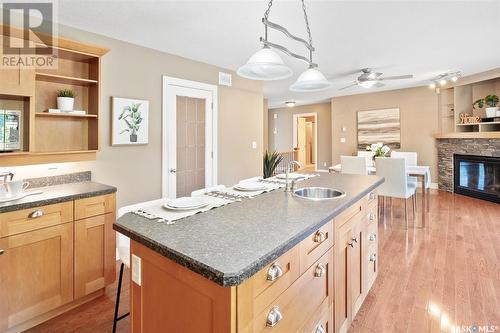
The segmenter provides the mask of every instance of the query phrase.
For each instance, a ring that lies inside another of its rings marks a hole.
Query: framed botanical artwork
[[[357,123],[358,145],[358,150],[365,150],[367,146],[376,143],[382,143],[392,149],[399,149],[401,145],[400,130],[400,112],[399,108],[393,108],[389,109],[383,109],[363,111],[359,111],[357,115]]]
[[[112,97],[112,124],[111,145],[135,145],[148,144],[149,126],[149,101],[145,100],[133,99],[116,97]]]

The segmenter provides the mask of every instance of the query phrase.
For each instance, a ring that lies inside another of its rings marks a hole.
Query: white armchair
[[[366,158],[362,156],[341,156],[341,173],[366,175],[367,173],[367,167]]]

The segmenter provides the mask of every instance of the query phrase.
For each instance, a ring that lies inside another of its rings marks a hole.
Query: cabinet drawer
[[[0,238],[18,234],[43,228],[73,221],[73,202],[71,201],[61,203],[37,207],[0,214]]]
[[[300,273],[302,274],[326,252],[332,246],[334,241],[333,236],[333,222],[332,220],[318,229],[311,235],[305,239],[299,244],[300,260]]]
[[[252,332],[262,332],[271,333],[286,332],[286,333],[299,331],[309,319],[313,317],[323,303],[333,304],[333,254],[330,250],[313,265],[301,276],[282,294],[272,303],[261,312],[254,317],[253,328]]]
[[[333,310],[326,301],[321,306],[319,310],[314,313],[313,317],[297,332],[304,333],[334,333],[333,316]]]
[[[298,247],[296,246],[284,254],[272,263],[268,265],[253,276],[245,283],[247,288],[251,288],[251,293],[253,297],[253,313],[259,313],[289,287],[299,276],[299,254]]]
[[[115,207],[115,194],[107,194],[109,195],[98,196],[75,200],[75,220],[78,220],[90,217],[104,214],[109,213],[114,211]]]
[[[362,199],[345,210],[336,217],[335,218],[335,230],[336,230],[341,227],[347,222],[354,218],[358,215],[362,214],[365,203],[365,199]]]
[[[366,196],[367,204],[369,204],[373,202],[377,202],[378,200],[377,201],[378,197],[377,194],[375,190],[372,191]]]

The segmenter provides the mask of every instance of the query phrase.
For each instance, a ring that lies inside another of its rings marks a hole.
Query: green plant
[[[264,154],[263,159],[263,179],[267,178],[272,177],[274,172],[276,168],[282,160],[283,156],[279,153],[275,151],[273,152],[266,151]]]
[[[132,104],[123,108],[122,112],[117,120],[123,120],[126,124],[128,128],[124,129],[120,134],[126,132],[130,132],[130,142],[137,142],[137,133],[139,129],[143,119],[139,110],[142,103],[138,103],[136,104]]]
[[[499,97],[496,95],[487,95],[484,99],[484,103],[490,107],[495,107],[498,105],[499,101]]]
[[[57,97],[62,97],[75,98],[77,95],[75,91],[71,89],[62,89],[57,91]]]
[[[472,105],[474,110],[476,110],[476,105],[479,108],[483,108],[484,104],[484,99],[479,99],[475,101]]]

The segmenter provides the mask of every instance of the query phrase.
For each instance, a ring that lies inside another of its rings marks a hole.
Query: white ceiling
[[[325,100],[331,97],[373,91],[425,85],[429,79],[443,72],[459,70],[466,75],[486,70],[500,66],[500,0],[477,1],[306,1],[315,49],[315,60],[323,72],[333,83],[333,88],[327,91],[315,93],[291,93],[287,88],[306,67],[304,63],[283,55],[283,59],[293,68],[295,74],[291,79],[265,83],[265,94],[269,99],[271,106],[282,106],[285,101],[294,100],[301,104]],[[267,6],[267,1],[119,1],[59,0],[59,22],[63,24],[215,65],[234,70],[247,61],[248,57],[260,47],[259,39],[263,31],[261,19]],[[269,19],[286,27],[295,35],[306,36],[299,0],[275,0]],[[388,75],[414,74],[414,79],[393,81],[382,88],[367,89],[356,87],[341,91],[337,90],[352,82],[357,75],[356,71],[365,67],[371,67]],[[285,40],[281,33],[273,32],[268,40],[282,43],[293,51],[306,54],[302,45]]]

